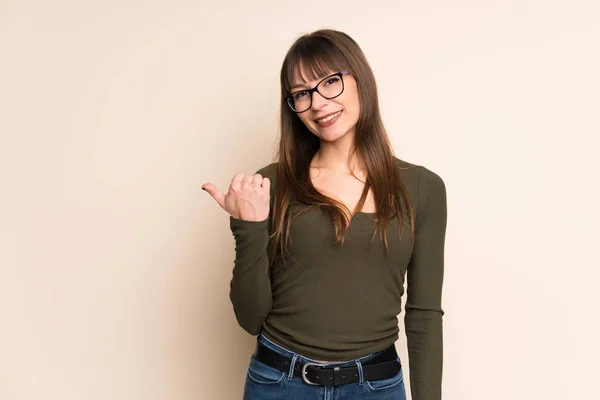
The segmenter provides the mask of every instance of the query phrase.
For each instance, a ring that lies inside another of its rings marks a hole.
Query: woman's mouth
[[[341,115],[342,111],[337,111],[339,112],[333,113],[328,115],[323,118],[315,120],[319,126],[324,127],[329,126],[335,123],[339,117]]]

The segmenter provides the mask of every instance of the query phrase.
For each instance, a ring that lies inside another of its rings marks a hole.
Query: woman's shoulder
[[[414,189],[415,191],[423,193],[425,191],[445,191],[445,183],[439,174],[428,168],[423,165],[419,165],[396,157],[396,165],[399,171],[402,182],[407,186]]]

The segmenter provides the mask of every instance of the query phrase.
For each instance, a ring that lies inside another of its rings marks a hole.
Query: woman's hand
[[[260,174],[250,175],[245,175],[242,173],[237,173],[233,178],[228,190],[227,194],[221,193],[213,184],[207,183],[202,186],[217,202],[222,208],[235,218],[248,221],[263,221],[267,219],[269,214],[270,201],[270,180],[266,177],[263,178]]]

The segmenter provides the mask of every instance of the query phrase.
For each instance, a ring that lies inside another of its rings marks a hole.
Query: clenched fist
[[[263,221],[267,219],[269,214],[270,186],[270,180],[266,177],[263,178],[260,174],[248,175],[241,173],[237,173],[233,178],[228,190],[227,194],[221,193],[213,184],[207,183],[202,186],[217,202],[222,208],[235,218],[248,221]]]

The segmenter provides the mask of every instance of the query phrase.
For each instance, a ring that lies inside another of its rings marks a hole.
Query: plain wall
[[[382,114],[397,156],[436,171],[447,184],[449,210],[444,293],[444,400],[557,399],[589,399],[597,394],[599,347],[598,255],[600,94],[600,2],[594,0],[410,1],[281,2],[277,1],[32,1],[0,0],[0,400],[89,400],[240,399],[254,339],[237,326],[228,297],[235,248],[226,213],[199,187],[210,181],[224,191],[236,171],[251,173],[273,160],[280,100],[277,74],[287,49],[300,34],[325,27],[346,31],[363,47],[378,81]],[[408,366],[404,335],[396,346]]]

